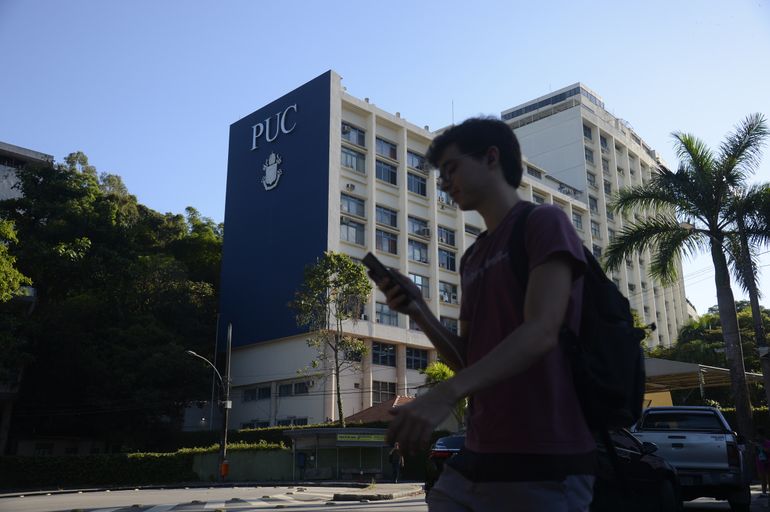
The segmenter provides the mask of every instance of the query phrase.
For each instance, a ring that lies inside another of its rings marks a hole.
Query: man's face
[[[449,194],[462,210],[474,209],[479,182],[484,176],[483,155],[476,155],[468,153],[462,153],[456,145],[452,144],[445,149],[438,162],[440,188]]]

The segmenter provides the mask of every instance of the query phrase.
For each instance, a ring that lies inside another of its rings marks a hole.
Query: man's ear
[[[494,165],[495,163],[499,163],[499,148],[496,146],[490,146],[487,151],[486,158],[487,156],[487,165]]]

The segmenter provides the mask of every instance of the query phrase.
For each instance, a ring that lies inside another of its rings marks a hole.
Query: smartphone
[[[389,278],[392,283],[399,284],[399,282],[391,271],[383,264],[369,251],[362,260],[362,262],[370,271],[372,275],[378,279]],[[412,293],[408,288],[401,286],[402,289],[409,299],[413,299],[415,298]]]

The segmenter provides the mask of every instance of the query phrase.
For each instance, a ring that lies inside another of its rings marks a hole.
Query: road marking
[[[178,505],[178,502],[177,504],[165,505],[157,505],[151,508],[144,511],[142,512],[166,512],[170,510]]]

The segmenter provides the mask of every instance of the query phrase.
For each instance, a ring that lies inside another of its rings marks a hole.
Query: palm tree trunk
[[[741,266],[745,276],[744,281],[748,289],[752,315],[756,346],[760,356],[760,361],[762,369],[764,389],[768,405],[770,406],[770,357],[761,357],[767,354],[767,345],[761,311],[758,298],[758,292],[753,274],[754,270],[751,259],[751,255],[749,251],[748,241],[742,216],[738,216],[738,224],[742,258]]]
[[[717,300],[731,379],[731,389],[736,407],[737,431],[746,439],[753,439],[753,432],[752,411],[747,388],[744,362],[733,292],[731,288],[729,272],[721,241],[712,239],[711,244],[712,259],[715,270],[715,282],[717,294]]]

